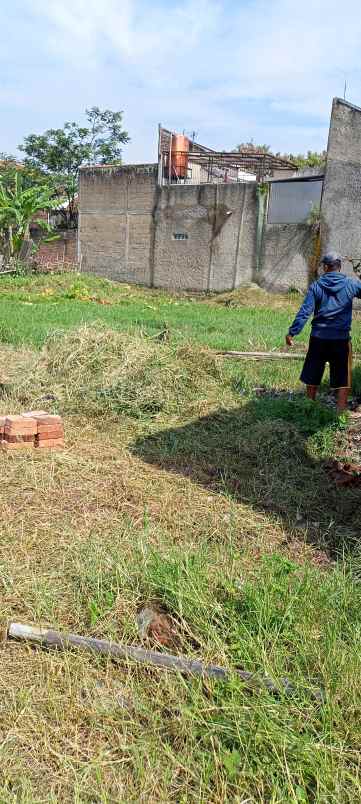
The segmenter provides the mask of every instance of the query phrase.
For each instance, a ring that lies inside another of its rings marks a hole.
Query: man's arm
[[[287,345],[291,346],[293,342],[293,337],[299,334],[302,330],[315,308],[315,295],[313,286],[310,286],[303,303],[292,324],[286,337],[286,341]]]
[[[353,284],[354,296],[357,298],[361,298],[361,281],[357,279],[353,280],[352,279]]]

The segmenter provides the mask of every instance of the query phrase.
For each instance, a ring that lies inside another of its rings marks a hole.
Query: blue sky
[[[196,0],[65,0],[3,0],[0,36],[0,99],[1,109],[0,150],[13,153],[26,134],[60,126],[67,120],[82,121],[85,108],[93,105],[124,111],[124,122],[132,141],[124,150],[124,161],[156,161],[157,122],[175,130],[197,131],[200,142],[216,148],[231,149],[239,142],[253,138],[255,142],[268,144],[275,150],[295,152],[325,148],[332,96],[343,95],[344,80],[348,84],[347,99],[361,106],[361,17],[359,0],[302,0]]]

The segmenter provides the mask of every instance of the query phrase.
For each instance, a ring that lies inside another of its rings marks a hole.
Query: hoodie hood
[[[341,290],[345,289],[349,281],[347,276],[337,271],[326,273],[319,279],[317,283],[326,293],[334,295],[338,294]]]

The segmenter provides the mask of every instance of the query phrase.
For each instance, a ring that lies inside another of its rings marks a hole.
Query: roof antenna
[[[346,94],[347,86],[347,82],[345,79],[344,86],[344,100],[346,100]]]

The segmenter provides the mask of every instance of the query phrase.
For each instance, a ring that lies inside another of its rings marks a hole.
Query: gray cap
[[[322,265],[330,266],[337,263],[341,264],[341,257],[335,252],[331,252],[324,254],[321,260]]]

